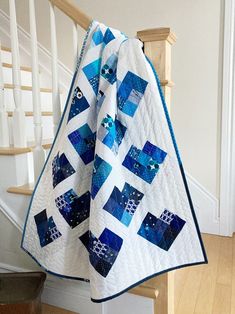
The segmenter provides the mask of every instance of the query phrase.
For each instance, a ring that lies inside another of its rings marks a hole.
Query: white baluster
[[[33,149],[34,165],[34,179],[36,180],[40,174],[42,168],[45,161],[45,152],[42,146],[42,128],[41,105],[40,92],[39,73],[38,58],[37,35],[36,28],[35,7],[34,0],[29,0],[29,11],[30,23],[31,45],[32,67],[32,81],[33,111],[35,143],[35,148]]]
[[[13,84],[14,87],[13,92],[15,105],[15,109],[13,113],[13,139],[15,147],[25,147],[26,145],[25,117],[25,113],[22,107],[21,96],[21,79],[20,66],[19,47],[18,42],[17,23],[16,19],[15,0],[9,0],[10,22],[11,39],[12,57],[12,62],[13,66],[12,70]]]
[[[59,87],[58,65],[57,48],[56,28],[54,6],[49,1],[50,11],[50,16],[51,36],[51,43],[52,63],[52,95],[53,113],[54,133],[55,134],[56,134],[61,116],[60,94]]]
[[[9,147],[9,132],[8,119],[8,115],[6,111],[5,105],[4,88],[3,69],[2,65],[1,46],[1,40],[0,43],[0,147]]]
[[[78,54],[78,29],[77,24],[73,22],[73,43],[74,59],[74,70],[76,69]]]

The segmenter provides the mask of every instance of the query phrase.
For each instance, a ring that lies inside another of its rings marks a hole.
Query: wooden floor
[[[176,314],[235,314],[235,236],[232,238],[207,235],[203,236],[209,262],[207,265],[198,266],[177,270],[180,280],[178,280],[176,290]]]
[[[176,314],[235,314],[235,236],[232,238],[207,235],[203,235],[204,242],[208,257],[209,263],[206,265],[189,267],[177,271],[178,281],[177,279],[175,289],[176,293],[175,297],[176,305]],[[76,314],[68,311],[44,305],[43,314]],[[130,314],[132,313],[130,308]]]
[[[59,308],[45,304],[43,304],[43,308],[42,313],[45,314],[78,314],[76,313],[69,311]]]

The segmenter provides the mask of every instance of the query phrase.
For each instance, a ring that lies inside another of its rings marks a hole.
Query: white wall
[[[108,25],[121,30],[130,36],[134,36],[137,30],[156,27],[170,26],[178,38],[177,42],[173,47],[172,77],[176,85],[173,89],[172,106],[172,117],[178,143],[186,170],[215,196],[219,196],[219,148],[220,132],[221,78],[222,21],[223,9],[221,4],[222,0],[180,0],[176,1],[166,0],[162,1],[158,0],[138,1],[133,0],[127,1],[121,0],[117,1],[105,0],[74,0],[88,15]],[[71,68],[73,63],[71,52],[72,42],[71,21],[59,11],[57,11],[59,57],[61,61]],[[48,0],[35,1],[38,18],[38,39],[46,48],[50,49]],[[19,24],[27,30],[29,29],[27,4],[27,0],[16,0]],[[8,0],[0,0],[0,8],[8,12]],[[81,37],[85,34],[81,30]]]

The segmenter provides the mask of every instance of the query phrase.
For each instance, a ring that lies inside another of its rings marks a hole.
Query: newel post
[[[166,103],[168,107],[168,110],[170,110],[171,92],[171,87],[174,85],[171,79],[171,48],[172,44],[176,41],[176,37],[174,33],[168,28],[156,28],[154,29],[150,29],[137,32],[137,36],[144,44],[144,52],[152,62],[158,74],[162,87],[165,97]]]
[[[165,98],[168,109],[170,112],[171,91],[171,87],[174,85],[171,79],[171,48],[172,44],[176,41],[176,37],[174,33],[168,28],[157,28],[153,29],[150,29],[137,32],[137,36],[144,44],[144,51],[153,64],[156,70],[159,77]],[[143,288],[154,289],[156,293],[156,297],[154,301],[154,314],[174,314],[174,297],[175,293],[174,288],[175,272],[168,272],[145,282],[142,286]]]

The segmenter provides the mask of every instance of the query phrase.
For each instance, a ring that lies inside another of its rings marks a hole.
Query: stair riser
[[[44,111],[52,111],[52,94],[50,93],[40,92],[41,98],[41,110]],[[26,111],[31,111],[33,110],[32,99],[32,93],[33,92],[29,91],[22,90],[22,101],[23,109]],[[13,111],[15,106],[14,105],[13,90],[11,89],[5,89],[5,99],[7,111]],[[65,97],[63,93],[61,96],[61,103],[64,107],[65,100],[64,102]]]
[[[2,62],[5,63],[12,63],[12,56],[11,52],[6,51],[2,50],[1,49]]]
[[[32,84],[32,73],[30,72],[21,70],[21,83],[22,85],[26,85],[31,86]],[[6,83],[13,84],[12,75],[12,68],[3,67],[3,74],[4,82]]]
[[[53,125],[52,116],[42,116],[43,137],[43,139],[51,139],[54,137],[53,134]],[[33,118],[32,116],[28,116],[25,118],[26,126],[26,130],[27,142],[32,141],[34,141],[34,127]],[[10,128],[12,129],[12,119],[13,121],[12,117],[9,117],[9,122]],[[13,144],[12,133],[11,135],[12,132],[13,131],[11,130],[10,135],[11,144]]]

